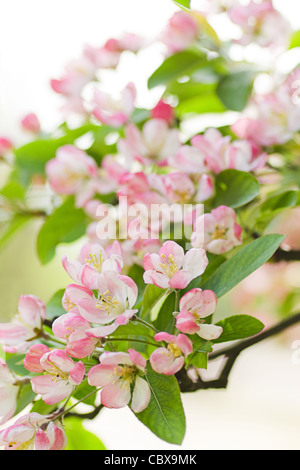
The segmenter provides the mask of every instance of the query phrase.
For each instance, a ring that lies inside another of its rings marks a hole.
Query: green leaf
[[[0,190],[0,195],[1,195],[9,199],[23,199],[25,195],[25,192],[23,187],[19,182],[11,180]]]
[[[243,247],[233,256],[219,267],[215,272],[201,287],[203,289],[213,290],[218,297],[221,297],[242,281],[270,259],[283,241],[285,237],[281,235],[271,234],[272,235],[267,235],[255,240]]]
[[[166,291],[154,285],[148,284],[144,292],[142,308],[141,307],[140,317],[146,319],[156,319],[159,312],[159,308],[161,307]]]
[[[293,190],[289,190],[269,198],[262,204],[259,211],[263,214],[270,212],[272,213],[279,210],[289,207],[293,207],[297,205],[300,192]]]
[[[245,108],[248,103],[252,90],[253,85],[254,75],[252,71],[238,71],[224,76],[220,79],[217,91],[218,96],[226,107],[231,110],[241,112]]]
[[[289,49],[294,49],[292,48],[300,47],[300,30],[298,30],[293,33],[291,37]]]
[[[174,334],[175,318],[173,314],[175,309],[175,293],[171,293],[165,300],[158,314],[157,318],[154,323],[154,325],[159,331],[163,331]]]
[[[207,113],[223,113],[226,109],[221,101],[218,96],[214,93],[206,93],[208,94],[199,95],[179,102],[177,109],[179,116],[190,113],[202,114]]]
[[[245,172],[232,169],[228,169],[220,173],[216,178],[215,189],[216,187],[216,195],[214,201],[215,207],[222,205],[225,205],[234,208],[240,207],[248,203],[260,195],[260,186],[258,180],[252,175]]]
[[[34,412],[45,415],[50,414],[60,406],[56,404],[54,405],[48,405],[41,399],[34,401],[33,405],[30,411],[30,412]]]
[[[185,433],[185,416],[181,400],[180,391],[178,383],[174,376],[167,376],[155,373],[148,364],[146,379],[149,385],[151,392],[151,399],[147,408],[140,413],[136,414],[137,418],[155,434],[160,438],[170,443],[181,445]]]
[[[175,4],[176,4],[181,7],[183,7],[189,9],[190,9],[190,0],[174,0]]]
[[[229,317],[217,323],[217,325],[223,327],[223,332],[221,336],[216,340],[214,340],[214,343],[220,343],[243,339],[251,337],[256,335],[260,333],[264,328],[263,323],[257,319],[251,316],[247,315],[238,315]]]
[[[49,320],[53,320],[58,317],[66,313],[66,312],[62,305],[62,299],[64,295],[65,291],[65,289],[59,289],[61,290],[57,291],[49,301],[46,306],[47,318]]]
[[[6,363],[9,369],[16,374],[20,376],[29,376],[30,372],[23,366],[23,362],[25,357],[25,354],[11,353],[6,353],[5,360]]]
[[[55,251],[58,244],[63,243],[70,243],[80,238],[85,234],[87,225],[87,217],[83,210],[75,208],[73,198],[68,199],[58,208],[51,214],[42,227],[39,233],[37,241],[37,250],[40,261],[44,264],[48,263],[55,255]]]
[[[148,81],[148,85],[149,89],[154,88],[159,85],[165,85],[174,80],[184,76],[192,71],[197,68],[202,66],[207,63],[206,55],[190,51],[182,51],[171,56],[167,58],[155,72],[151,76]]]
[[[27,223],[28,223],[31,218],[30,216],[17,214],[9,221],[1,231],[0,234],[0,249],[2,248],[9,239]]]
[[[37,395],[33,392],[32,387],[30,383],[21,386],[17,397],[17,407],[15,413],[16,416],[18,414],[33,401],[36,396]]]
[[[64,420],[65,425],[65,429],[68,441],[66,450],[105,450],[105,446],[99,438],[92,433],[86,430],[83,426],[82,422],[79,418],[73,417],[69,417]]]
[[[89,385],[86,378],[78,387],[77,385],[76,390],[73,396],[78,400],[82,400],[92,392],[95,391],[95,388]],[[93,406],[95,402],[96,397],[96,393],[85,400],[84,399],[83,403]]]

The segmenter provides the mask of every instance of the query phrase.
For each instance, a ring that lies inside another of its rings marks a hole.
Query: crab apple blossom
[[[46,416],[33,412],[26,415],[20,418],[13,424],[0,432],[0,446],[4,446],[4,450],[65,450],[67,443],[67,437],[60,423],[51,420]]]
[[[141,131],[135,124],[127,124],[125,131],[125,138],[119,140],[117,145],[119,152],[131,161],[137,160],[144,164],[148,164],[157,161],[160,163],[166,162],[169,157],[175,155],[180,145],[179,134],[178,129],[170,129],[167,123],[164,119],[151,119],[146,122]]]
[[[282,48],[287,47],[292,31],[291,25],[274,7],[271,0],[264,0],[260,2],[250,0],[245,6],[237,2],[230,8],[228,10],[228,14],[231,21],[241,27],[243,34],[241,38],[236,41],[242,45],[247,45],[253,42],[255,42],[262,47]]]
[[[25,352],[31,344],[31,341],[41,333],[43,320],[46,318],[46,308],[44,303],[38,298],[32,295],[23,295],[19,297],[18,310],[18,314],[14,317],[10,323],[0,323],[0,342],[3,346],[2,347],[7,353],[21,352]]]
[[[45,403],[50,405],[58,403],[71,394],[76,386],[80,385],[85,375],[85,365],[81,362],[74,362],[67,354],[64,350],[57,349],[46,353],[41,357],[40,362],[44,372],[44,375],[33,377],[31,380],[32,388],[35,393],[42,395],[42,398]]]
[[[209,175],[202,175],[199,180],[195,185],[194,181],[187,175],[179,172],[175,172],[169,174],[163,179],[167,198],[171,203],[180,204],[184,204],[202,202],[208,199],[213,195],[214,189],[212,180]]]
[[[213,173],[217,174],[227,169],[234,169],[247,172],[256,170],[265,165],[267,156],[266,153],[262,152],[259,146],[253,144],[251,141],[243,140],[231,142],[230,136],[223,137],[219,130],[210,128],[202,135],[197,135],[191,139],[192,144],[203,156],[206,165]]]
[[[17,399],[20,388],[16,383],[17,381],[16,377],[13,376],[4,360],[0,358],[0,424],[2,424],[9,420],[14,414],[16,410],[17,406]]]
[[[176,326],[179,331],[186,334],[197,334],[202,338],[208,340],[213,340],[219,338],[223,330],[221,327],[204,322],[206,318],[214,313],[217,305],[217,298],[214,292],[209,290],[202,291],[199,287],[191,290],[180,299],[179,306],[180,312],[176,317]]]
[[[83,56],[76,60],[71,61],[65,68],[65,72],[60,79],[52,79],[50,83],[52,88],[56,93],[61,94],[67,97],[79,97],[83,88],[89,81],[93,79],[96,70],[95,65],[85,53]]]
[[[244,113],[231,127],[232,131],[240,138],[249,140],[260,146],[265,146],[280,145],[285,143],[292,139],[294,134],[300,130],[300,108],[298,104],[294,102],[292,95],[293,89],[284,83],[280,88],[274,92],[266,94],[255,95]]]
[[[80,315],[78,308],[73,308],[73,310],[66,314],[60,316],[53,322],[52,329],[54,335],[59,338],[66,339],[67,343],[65,349],[66,352],[69,356],[80,359],[89,356],[94,352],[98,342],[98,339],[86,335],[85,331],[91,329],[91,324]]]
[[[185,255],[183,248],[175,242],[171,241],[166,241],[158,252],[160,253],[147,253],[144,257],[143,262],[143,266],[145,270],[144,277],[145,284],[154,284],[158,287],[165,289],[170,287],[176,289],[183,289],[195,278],[203,274],[208,264],[208,259],[205,252],[202,248],[198,249],[191,249]]]
[[[191,14],[186,12],[181,11],[175,13],[169,21],[167,26],[161,35],[161,40],[167,47],[168,53],[171,54],[181,51],[189,47],[197,38],[200,32],[200,27],[195,17]]]
[[[0,137],[0,156],[2,157],[6,155],[9,151],[13,149],[14,146],[11,140],[5,137]]]
[[[84,298],[78,302],[78,308],[81,316],[91,323],[102,326],[92,328],[86,331],[86,335],[96,338],[100,338],[112,333],[121,325],[127,324],[138,310],[132,308],[136,302],[138,294],[138,289],[136,284],[130,277],[123,275],[119,275],[111,270],[98,275],[97,286],[97,297],[89,298]]]
[[[242,242],[242,229],[236,222],[236,216],[235,212],[232,208],[225,206],[220,206],[210,213],[201,215],[195,222],[194,229],[191,239],[192,246],[197,247],[201,247],[213,254],[221,254],[229,251],[236,246],[240,245]]]
[[[121,97],[119,101],[113,99],[110,94],[98,89],[95,91],[93,103],[94,107],[93,114],[98,120],[104,124],[114,127],[119,127],[127,123],[135,107],[136,89],[133,83],[129,83],[122,92]]]
[[[24,130],[30,132],[32,132],[37,134],[41,131],[41,127],[40,122],[36,114],[35,113],[31,113],[27,115],[21,120],[21,125]]]
[[[165,341],[164,342],[168,343],[167,347],[159,347],[150,355],[150,363],[154,371],[160,374],[169,375],[175,375],[184,365],[185,361],[185,357],[193,352],[193,346],[191,340],[186,336],[182,334],[178,334],[177,336],[164,332],[155,334],[154,339],[159,342]]]
[[[69,260],[65,255],[62,259],[62,265],[71,278],[76,282],[81,283],[88,288],[95,289],[97,284],[97,275],[102,272],[109,271],[115,271],[120,274],[123,266],[123,262],[122,249],[119,241],[115,241],[104,249],[100,244],[94,243],[85,244],[81,250],[77,260]]]
[[[188,175],[201,175],[208,172],[209,168],[206,164],[205,154],[200,147],[199,149],[192,145],[185,145],[180,147],[176,155],[168,159],[168,162],[170,166]]]
[[[175,118],[175,111],[173,107],[169,104],[163,100],[160,100],[154,108],[150,111],[150,115],[152,119],[161,119],[167,122],[168,125],[170,125],[174,122]]]
[[[148,405],[150,400],[151,394],[149,386],[147,382],[143,377],[146,372],[146,361],[140,353],[130,348],[127,353],[121,352],[105,352],[100,357],[100,364],[91,368],[88,374],[88,381],[91,386],[102,387],[101,392],[101,402],[105,407],[112,408],[121,408],[130,404],[131,409],[136,413],[143,411]]]
[[[58,194],[73,195],[79,195],[81,199],[91,199],[95,192],[95,188],[93,183],[97,180],[98,174],[98,168],[96,162],[82,150],[73,145],[66,145],[57,149],[56,157],[48,162],[46,166],[46,171],[49,182],[53,190]]]
[[[40,374],[44,372],[44,369],[41,364],[40,361],[43,355],[51,351],[50,350],[47,345],[41,344],[32,344],[34,345],[30,346],[26,354],[23,364],[26,369],[31,372],[38,373]]]

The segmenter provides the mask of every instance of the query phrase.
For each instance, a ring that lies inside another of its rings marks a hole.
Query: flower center
[[[221,226],[218,223],[215,227],[215,230],[212,235],[213,240],[224,239],[226,235],[226,228],[223,226],[225,225]]]
[[[166,262],[166,257],[163,253],[161,256],[162,261],[164,261],[163,263],[159,263],[159,264],[165,273],[169,278],[172,278],[173,276],[179,269],[175,262],[174,256],[170,254],[169,256],[168,254],[168,259]]]
[[[115,298],[117,297],[112,297],[112,296],[109,290],[108,290],[102,294],[101,293],[97,302],[96,308],[103,310],[108,314],[110,314],[111,310],[113,310],[120,314],[124,311],[124,306]]]
[[[96,270],[99,272],[101,272],[103,263],[105,260],[103,256],[102,255],[102,250],[100,250],[99,259],[96,254],[89,253],[89,258],[85,259],[85,263],[91,266]]]
[[[167,347],[167,348],[175,358],[182,356],[182,352],[180,348],[174,343],[169,343]]]

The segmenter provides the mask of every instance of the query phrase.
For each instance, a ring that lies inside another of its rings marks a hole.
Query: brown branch
[[[182,393],[193,392],[198,390],[217,389],[226,389],[228,384],[230,373],[239,355],[246,349],[257,344],[282,332],[288,328],[300,322],[300,313],[295,315],[264,331],[260,334],[234,345],[231,347],[214,352],[209,356],[209,360],[213,360],[222,357],[226,358],[225,364],[218,378],[211,381],[204,381],[199,377],[197,383],[192,382],[189,377],[186,370],[182,369],[176,376]]]
[[[280,248],[275,252],[275,253],[272,258],[272,260],[276,262],[285,261],[300,261],[300,251],[296,250],[286,251]]]

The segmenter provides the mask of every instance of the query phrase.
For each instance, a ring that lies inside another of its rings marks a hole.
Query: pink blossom
[[[170,287],[176,289],[183,289],[195,278],[203,274],[208,264],[208,260],[205,252],[202,248],[198,249],[191,249],[185,255],[183,248],[175,242],[171,241],[167,241],[163,245],[158,254],[154,253],[148,253],[144,256],[143,265],[145,270],[144,277],[145,284],[154,284],[159,287],[166,289]]]
[[[183,173],[177,172],[169,173],[164,179],[164,183],[166,191],[166,195],[171,203],[180,204],[184,204],[202,202],[210,198],[213,194],[213,186],[212,179],[207,175],[202,175],[196,184],[192,180],[189,176]]]
[[[51,79],[51,85],[52,89],[57,93],[61,94],[69,98],[79,97],[84,86],[91,80],[92,80],[95,74],[95,64],[84,54],[83,56],[76,60],[71,61],[66,67],[64,75],[59,79]]]
[[[100,244],[93,243],[84,245],[81,250],[77,260],[69,260],[67,257],[63,257],[62,262],[64,268],[71,278],[76,282],[82,283],[88,289],[84,292],[88,295],[90,295],[88,290],[96,288],[98,274],[107,271],[115,271],[120,274],[123,266],[122,248],[119,242],[115,241],[109,246],[107,246],[105,250]]]
[[[218,208],[213,210],[210,214],[203,214],[197,219],[194,225],[194,231],[191,240],[193,247],[201,247],[210,252],[216,254],[221,254],[229,251],[236,246],[240,245],[242,242],[242,229],[236,222],[236,215],[234,210],[226,206],[219,206]]]
[[[30,413],[20,418],[12,425],[0,432],[0,446],[4,446],[6,450],[64,450],[67,444],[67,438],[60,424],[52,421],[46,416],[35,413]]]
[[[202,154],[206,164],[210,170],[217,174],[227,169],[234,169],[247,172],[255,170],[265,165],[267,155],[261,152],[260,148],[249,141],[245,140],[231,142],[230,136],[224,137],[217,129],[209,129],[203,135],[199,135],[192,138],[192,143]]]
[[[75,363],[70,357],[68,357],[65,351],[56,349],[46,353],[40,358],[40,363],[44,371],[44,375],[33,377],[31,380],[32,387],[34,392],[41,395],[44,402],[50,405],[58,403],[72,393],[75,387],[79,385],[84,378],[85,372],[85,368],[82,362]]]
[[[202,338],[208,340],[217,339],[222,333],[222,328],[211,324],[205,323],[204,319],[213,314],[217,305],[217,298],[214,292],[209,290],[202,291],[200,288],[194,288],[182,297],[179,304],[180,312],[176,318],[176,326],[179,331],[186,334],[197,334]]]
[[[175,111],[173,107],[163,100],[160,100],[155,107],[151,110],[150,115],[152,119],[161,119],[167,122],[168,125],[170,125],[174,122],[175,118]]]
[[[179,134],[177,129],[170,129],[166,121],[162,119],[151,119],[145,123],[141,131],[133,124],[129,124],[125,130],[125,139],[120,139],[118,142],[118,148],[119,152],[131,161],[137,160],[144,164],[155,161],[163,162],[173,155],[175,155],[180,145],[179,138]]]
[[[122,93],[120,101],[115,100],[107,93],[98,89],[95,91],[94,98],[94,104],[93,115],[101,122],[109,126],[115,127],[119,127],[127,123],[130,117],[134,110],[134,105],[136,97],[136,91],[135,87],[133,83],[129,83],[125,88]]]
[[[69,356],[81,359],[91,355],[97,346],[98,339],[86,335],[86,331],[91,328],[91,324],[80,315],[78,308],[73,308],[73,310],[68,313],[57,318],[52,325],[52,330],[55,336],[67,340],[67,344],[65,350]]]
[[[168,159],[168,162],[170,166],[185,173],[189,175],[197,175],[206,173],[210,170],[206,164],[205,156],[206,152],[202,150],[202,146],[199,150],[196,146],[190,145],[185,145],[180,147],[176,155]]]
[[[167,26],[161,35],[161,40],[167,47],[169,55],[183,50],[188,48],[197,38],[200,32],[200,27],[196,19],[191,14],[186,12],[181,11],[175,13],[169,21]]]
[[[0,357],[0,420],[0,424],[2,424],[10,419],[14,414],[16,410],[17,404],[17,398],[19,391],[19,386],[15,385],[16,379],[12,374],[8,368],[5,362]],[[1,431],[0,434],[1,437]]]
[[[5,137],[0,137],[0,156],[2,157],[6,155],[9,151],[13,149],[14,146],[11,140]]]
[[[50,185],[56,193],[70,195],[75,194],[81,196],[81,199],[90,200],[96,191],[95,181],[98,176],[98,168],[96,162],[83,151],[72,145],[66,145],[60,148],[59,148],[54,159],[50,160],[46,165],[46,172]]]
[[[35,344],[31,346],[30,347],[27,352],[25,358],[23,362],[24,367],[29,371],[36,373],[40,373],[40,374],[44,372],[44,370],[40,362],[41,359],[43,355],[49,352],[50,352],[50,350],[46,345],[40,344]]]
[[[99,274],[97,284],[98,298],[84,298],[78,302],[78,306],[81,316],[91,323],[101,326],[86,330],[86,334],[93,338],[97,338],[106,336],[114,332],[119,325],[127,324],[138,310],[132,308],[136,302],[138,294],[138,289],[134,281],[127,276],[119,275],[116,272],[110,271]]]
[[[281,145],[291,140],[294,134],[300,130],[300,107],[293,99],[294,90],[288,84],[288,79],[275,92],[263,95],[255,95],[244,115],[234,124],[231,127],[234,133],[240,138],[250,140],[258,145],[265,146]]]
[[[18,314],[14,317],[10,323],[0,323],[0,341],[3,345],[3,349],[7,352],[13,353],[16,352],[25,352],[30,345],[30,341],[37,336],[42,329],[43,320],[46,318],[46,308],[44,303],[38,298],[32,295],[23,295],[19,297],[18,310]]]
[[[40,132],[41,128],[41,126],[38,118],[35,113],[30,113],[23,118],[21,122],[22,128],[26,131],[32,132],[37,134]]]
[[[243,45],[247,45],[254,41],[262,47],[283,48],[287,47],[292,31],[290,23],[276,10],[274,8],[271,0],[264,0],[259,3],[253,0],[250,0],[247,5],[242,5],[237,2],[227,11],[232,22],[240,26],[244,35],[236,42],[238,42]]]
[[[93,367],[88,374],[88,381],[91,386],[102,387],[101,394],[101,403],[108,408],[121,408],[126,406],[130,403],[131,408],[136,414],[142,411],[149,405],[151,394],[147,381],[141,377],[146,374],[146,361],[141,354],[134,350],[130,349],[128,353],[118,352],[106,352],[100,356],[100,364]]]
[[[161,332],[154,335],[155,340],[159,342],[163,341],[169,344],[167,347],[159,347],[150,355],[150,362],[154,371],[160,374],[171,375],[176,374],[184,365],[185,361],[185,357],[193,352],[193,346],[191,340],[187,336],[180,334],[177,336],[169,334],[165,332]]]

